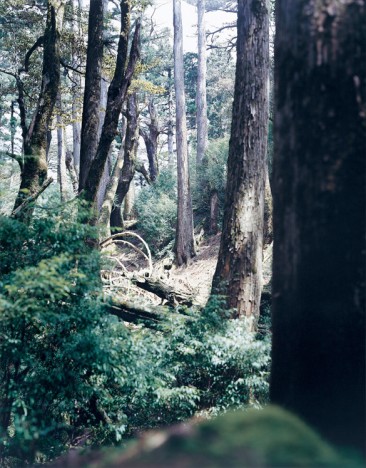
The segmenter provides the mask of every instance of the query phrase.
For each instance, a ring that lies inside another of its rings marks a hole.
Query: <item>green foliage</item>
[[[168,169],[163,169],[158,178],[154,184],[142,189],[138,195],[135,206],[139,221],[138,228],[142,236],[147,242],[154,253],[155,253],[174,239],[175,231],[177,210],[176,199],[176,179],[175,174]]]
[[[57,455],[87,428],[91,433],[91,439],[105,437],[119,429],[122,417],[114,405],[109,405],[111,382],[123,387],[127,370],[121,364],[120,353],[122,344],[128,337],[124,326],[112,319],[103,317],[100,299],[99,254],[89,248],[85,240],[95,236],[94,229],[70,220],[70,213],[54,214],[48,210],[46,215],[37,217],[29,228],[21,223],[5,218],[0,218],[0,354],[1,358],[0,379],[0,453],[3,458],[14,457],[24,461],[40,460]],[[104,423],[102,435],[98,432]]]
[[[222,139],[211,141],[206,152],[205,157],[202,163],[198,168],[196,182],[193,186],[192,194],[195,213],[199,218],[205,218],[208,222],[210,214],[210,201],[212,193],[216,192],[218,196],[219,208],[219,221],[221,221],[223,214],[226,184],[226,178],[228,149],[229,143],[227,137]]]
[[[68,202],[61,210],[39,205],[30,227],[4,216],[0,219],[0,458],[5,463],[18,460],[18,467],[27,462],[44,461],[57,456],[82,438],[95,445],[119,443],[140,430],[181,421],[200,411],[215,414],[232,407],[257,406],[266,402],[268,387],[269,344],[266,338],[258,342],[242,320],[222,320],[221,301],[215,301],[199,315],[197,311],[187,311],[189,319],[168,323],[166,330],[159,332],[136,327],[130,330],[118,319],[107,314],[103,307],[99,274],[99,253],[90,247],[90,241],[97,233],[94,228],[77,223],[82,208]],[[173,196],[175,189],[174,181],[169,174],[163,172],[155,190],[154,196]]]
[[[268,401],[269,354],[270,346],[268,340],[257,341],[249,331],[244,320],[222,320],[221,302],[217,299],[197,318],[186,323],[174,323],[170,334],[157,335],[147,330],[132,335],[133,345],[143,357],[142,362],[145,369],[139,375],[144,375],[145,381],[136,386],[135,393],[131,393],[130,424],[134,427],[146,428],[173,423],[187,418],[200,411],[211,414],[216,414],[227,409],[245,406],[260,406]]]

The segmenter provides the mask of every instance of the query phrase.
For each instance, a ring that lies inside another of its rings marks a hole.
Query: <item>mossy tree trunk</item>
[[[157,156],[158,150],[158,140],[160,133],[158,118],[153,98],[149,98],[148,108],[150,120],[148,124],[148,131],[140,127],[140,135],[142,136],[145,143],[149,165],[149,171],[150,179],[153,183],[155,181],[158,175],[159,169]]]
[[[113,78],[108,90],[107,106],[102,130],[96,154],[92,162],[85,185],[84,198],[96,208],[97,196],[104,169],[111,145],[116,135],[120,115],[135,68],[140,55],[140,48],[139,44],[140,36],[140,21],[137,19],[129,57],[128,56],[128,36],[130,29],[130,4],[129,0],[121,0],[121,32],[118,46],[116,67]]]
[[[271,400],[297,413],[316,428],[333,443],[353,446],[365,450],[365,178],[366,130],[366,2],[350,0],[328,2],[277,0],[276,5],[277,35],[275,45],[275,114],[274,197],[273,335],[273,357],[271,387]]]
[[[227,186],[222,235],[218,261],[213,281],[212,294],[220,294],[225,298],[227,307],[233,309],[233,317],[246,316],[251,318],[254,327],[258,317],[262,285],[262,255],[264,204],[268,123],[268,85],[269,63],[269,6],[267,2],[259,0],[238,0],[238,16],[237,61],[232,123],[228,162]]]
[[[97,149],[99,137],[100,115],[101,87],[103,52],[103,29],[104,7],[104,0],[94,0],[90,2],[88,29],[88,39],[84,96],[81,135],[80,158],[79,181],[79,191],[84,190],[92,162],[95,156]]]
[[[24,152],[24,160],[21,166],[21,182],[19,191],[15,202],[14,211],[28,198],[37,194],[46,180],[47,176],[47,135],[58,93],[60,81],[60,57],[59,42],[64,10],[64,0],[49,0],[47,4],[47,16],[44,36],[38,40],[34,47],[30,51],[34,50],[37,43],[43,44],[43,60],[41,89],[38,98],[37,107],[29,126],[26,126],[26,113],[24,103],[24,94],[23,85],[19,78],[17,80],[19,95],[18,101],[20,109]],[[33,212],[34,204],[27,204],[26,208],[17,211],[16,219],[29,223]],[[24,69],[27,69],[27,62]]]
[[[123,202],[129,190],[130,185],[135,173],[136,167],[136,161],[139,133],[139,128],[137,102],[136,92],[128,96],[126,115],[127,123],[125,140],[124,145],[124,150],[123,165],[116,192],[115,205],[114,203],[112,211],[110,214],[110,225],[114,228],[121,228],[123,225],[123,215],[122,208]]]

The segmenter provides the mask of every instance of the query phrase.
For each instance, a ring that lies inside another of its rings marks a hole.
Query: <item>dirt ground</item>
[[[171,254],[160,260],[152,260],[152,272],[148,260],[142,253],[132,249],[130,244],[117,243],[118,255],[111,253],[110,257],[116,259],[116,268],[122,270],[122,266],[127,272],[144,275],[147,271],[154,276],[158,276],[168,285],[174,286],[176,288],[191,291],[196,298],[196,302],[201,306],[205,304],[210,294],[212,280],[215,270],[219,251],[221,234],[205,237],[197,247],[197,255],[190,262],[187,266],[177,267],[173,264],[173,259]],[[263,274],[264,284],[268,283],[271,277],[272,251],[272,244],[265,249],[263,257]],[[147,253],[142,244],[137,239],[137,242],[132,242],[142,251]],[[153,297],[149,294],[143,293],[146,299],[155,301]],[[132,240],[125,238],[129,242]]]

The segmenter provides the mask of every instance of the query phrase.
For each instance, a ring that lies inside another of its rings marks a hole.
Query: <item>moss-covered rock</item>
[[[77,466],[100,468],[126,467],[131,468],[190,468],[243,467],[247,468],[264,467],[305,467],[309,468],[328,467],[348,468],[362,466],[362,462],[346,459],[340,455],[297,417],[277,407],[270,406],[262,410],[234,411],[216,418],[198,423],[181,424],[162,431],[148,433],[124,452],[108,450],[88,462],[84,459],[82,464]]]

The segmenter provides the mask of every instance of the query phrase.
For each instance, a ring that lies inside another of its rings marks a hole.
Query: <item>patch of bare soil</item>
[[[207,302],[210,293],[212,280],[216,266],[219,251],[221,234],[218,234],[204,239],[201,244],[197,247],[196,255],[187,266],[179,267],[180,268],[173,267],[170,273],[169,281],[173,281],[175,284],[188,285],[196,294],[196,299],[198,304],[203,305]]]
[[[160,278],[163,283],[176,289],[192,293],[195,298],[194,302],[201,306],[205,305],[210,295],[211,285],[217,262],[220,244],[221,233],[204,238],[200,243],[196,251],[197,255],[190,262],[187,266],[177,267],[173,264],[173,255],[170,251],[165,258],[158,260],[149,260],[149,252],[140,241],[136,232],[130,231],[134,237],[130,238],[125,237],[113,245],[111,250],[106,249],[105,253],[114,264],[113,272],[109,273],[108,284],[109,289],[116,287],[119,293],[135,296],[139,296],[139,300],[151,301],[155,304],[162,303],[157,297],[138,288],[132,286],[128,278],[131,275],[146,276]],[[272,244],[267,246],[263,254],[263,273],[264,285],[271,280],[272,256]]]

